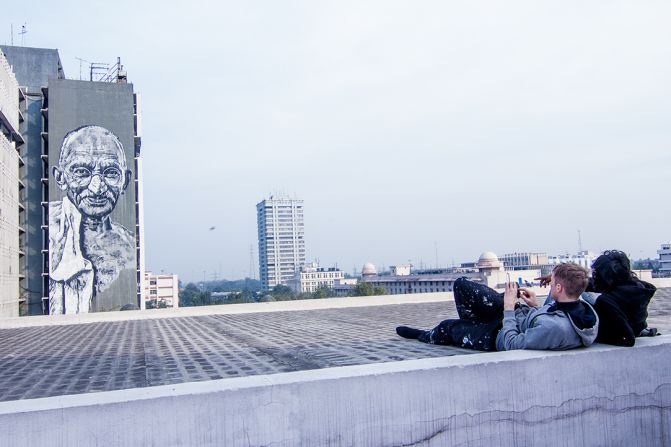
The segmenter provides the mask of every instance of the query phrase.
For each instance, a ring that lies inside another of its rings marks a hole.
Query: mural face
[[[53,178],[65,195],[62,201],[52,201],[49,205],[49,250],[50,254],[49,277],[50,314],[89,312],[96,294],[104,290],[113,283],[123,269],[135,269],[135,234],[109,218],[120,196],[128,186],[131,178],[122,144],[112,132],[100,126],[84,126],[68,133],[62,142],[58,165],[53,167]]]

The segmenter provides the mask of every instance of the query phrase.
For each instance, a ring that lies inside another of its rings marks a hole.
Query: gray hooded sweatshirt
[[[595,316],[595,325],[581,329],[575,325],[568,314],[561,310],[549,310],[552,304],[546,304],[539,308],[530,307],[526,305],[522,305],[513,310],[504,311],[503,327],[497,335],[496,346],[498,351],[521,349],[548,350],[565,350],[585,346],[590,346],[596,338],[598,329],[598,316],[590,304],[581,299],[580,300]]]

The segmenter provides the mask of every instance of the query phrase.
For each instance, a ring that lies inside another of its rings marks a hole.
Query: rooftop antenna
[[[579,252],[580,252],[584,251],[582,249],[581,232],[580,230],[577,231],[578,235],[578,246]]]
[[[10,24],[10,28],[11,36],[10,40],[11,42],[11,46],[15,45],[14,44],[13,37],[14,32],[13,34],[13,24],[14,23]]]
[[[90,62],[81,58],[77,57],[74,58],[79,61],[80,75],[79,80],[82,80],[82,63],[86,63],[90,64]]]
[[[27,25],[25,22],[23,26],[22,24],[22,28],[19,34],[21,35],[21,46],[24,46],[24,37],[27,32],[26,25]]]
[[[254,270],[254,257],[253,244],[250,244],[250,249],[249,268],[249,278],[251,279],[255,279]]]

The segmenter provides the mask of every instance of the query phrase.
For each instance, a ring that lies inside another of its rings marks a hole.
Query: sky
[[[671,3],[664,1],[281,1],[191,1],[173,5],[165,1],[59,2],[24,0],[4,9],[0,22],[0,42],[9,45],[14,24],[14,44],[58,49],[67,78],[80,78],[80,60],[113,63],[119,55],[137,92],[142,95],[142,151],[144,167],[146,269],[180,274],[187,281],[218,278],[236,279],[250,276],[250,248],[253,252],[252,276],[258,277],[256,204],[271,193],[304,199],[306,257],[351,272],[369,261],[381,267],[405,263],[428,267],[475,261],[483,251],[576,253],[579,231],[583,248],[598,252],[616,247],[636,258],[655,257],[661,243],[671,242]],[[17,34],[25,22],[27,35]]]

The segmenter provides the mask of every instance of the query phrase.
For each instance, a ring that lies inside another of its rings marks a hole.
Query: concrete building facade
[[[272,195],[257,204],[257,213],[260,279],[264,290],[269,290],[278,285],[286,285],[297,273],[299,269],[305,262],[303,200],[287,198],[277,198]]]
[[[524,270],[538,268],[549,264],[547,253],[539,253],[523,252],[521,253],[511,253],[505,254],[499,257],[500,261],[504,263],[505,268],[509,270]]]
[[[596,257],[595,253],[585,250],[579,252],[576,254],[569,254],[553,256],[549,256],[548,261],[549,265],[553,266],[564,263],[574,263],[583,267],[590,270],[592,263]]]
[[[170,274],[155,274],[151,272],[145,272],[143,284],[145,300],[143,308],[179,308],[179,282],[178,275]]]
[[[21,313],[29,315],[48,313],[44,298],[48,296],[45,286],[46,280],[44,276],[46,259],[43,228],[45,221],[43,204],[47,199],[43,182],[42,133],[44,129],[42,110],[44,97],[42,87],[47,87],[49,79],[65,78],[57,50],[9,46],[0,46],[0,51],[4,54],[12,68],[25,99],[22,108],[25,120],[21,125],[21,133],[25,142],[20,151],[23,164],[19,173],[22,184],[21,197],[24,207],[22,220],[22,250],[24,254],[21,258],[22,276],[20,280],[21,300]]]
[[[66,80],[57,50],[22,47],[0,46],[12,66],[19,85],[25,89],[26,103],[25,150],[22,156],[27,166],[20,177],[25,185],[25,289],[27,314],[81,313],[119,309],[125,305],[141,306],[143,267],[141,252],[143,223],[140,219],[142,208],[139,191],[141,187],[140,126],[138,97],[128,83],[120,61],[104,82]]]
[[[24,141],[20,133],[20,125],[25,121],[19,105],[24,105],[25,97],[19,89],[18,83],[10,65],[4,55],[0,51],[0,317],[11,317],[19,315],[19,304],[22,297],[20,286],[23,274],[21,267],[25,254],[23,247],[25,230],[20,226],[25,217],[25,207],[23,203],[24,185],[20,178],[20,171],[26,167],[20,154]]]
[[[321,267],[316,263],[311,263],[307,265],[301,266],[293,278],[287,282],[289,286],[295,293],[311,293],[316,291],[321,288],[327,288],[332,289],[334,285],[344,279],[344,272],[336,267],[325,268]]]
[[[506,270],[503,263],[493,252],[484,252],[472,268],[454,268],[444,272],[436,273],[429,272],[411,273],[409,266],[392,267],[392,274],[379,275],[375,273],[375,267],[367,263],[362,271],[361,281],[369,283],[375,287],[383,288],[388,295],[404,294],[446,292],[452,292],[455,280],[464,276],[472,281],[478,282],[492,288],[503,288],[507,281],[517,282],[522,285],[529,286],[534,283],[534,279],[541,275],[541,269]]]
[[[665,243],[666,244],[661,244],[661,248],[657,252],[659,256],[660,265],[660,269],[659,271],[662,276],[671,276],[671,244]]]

